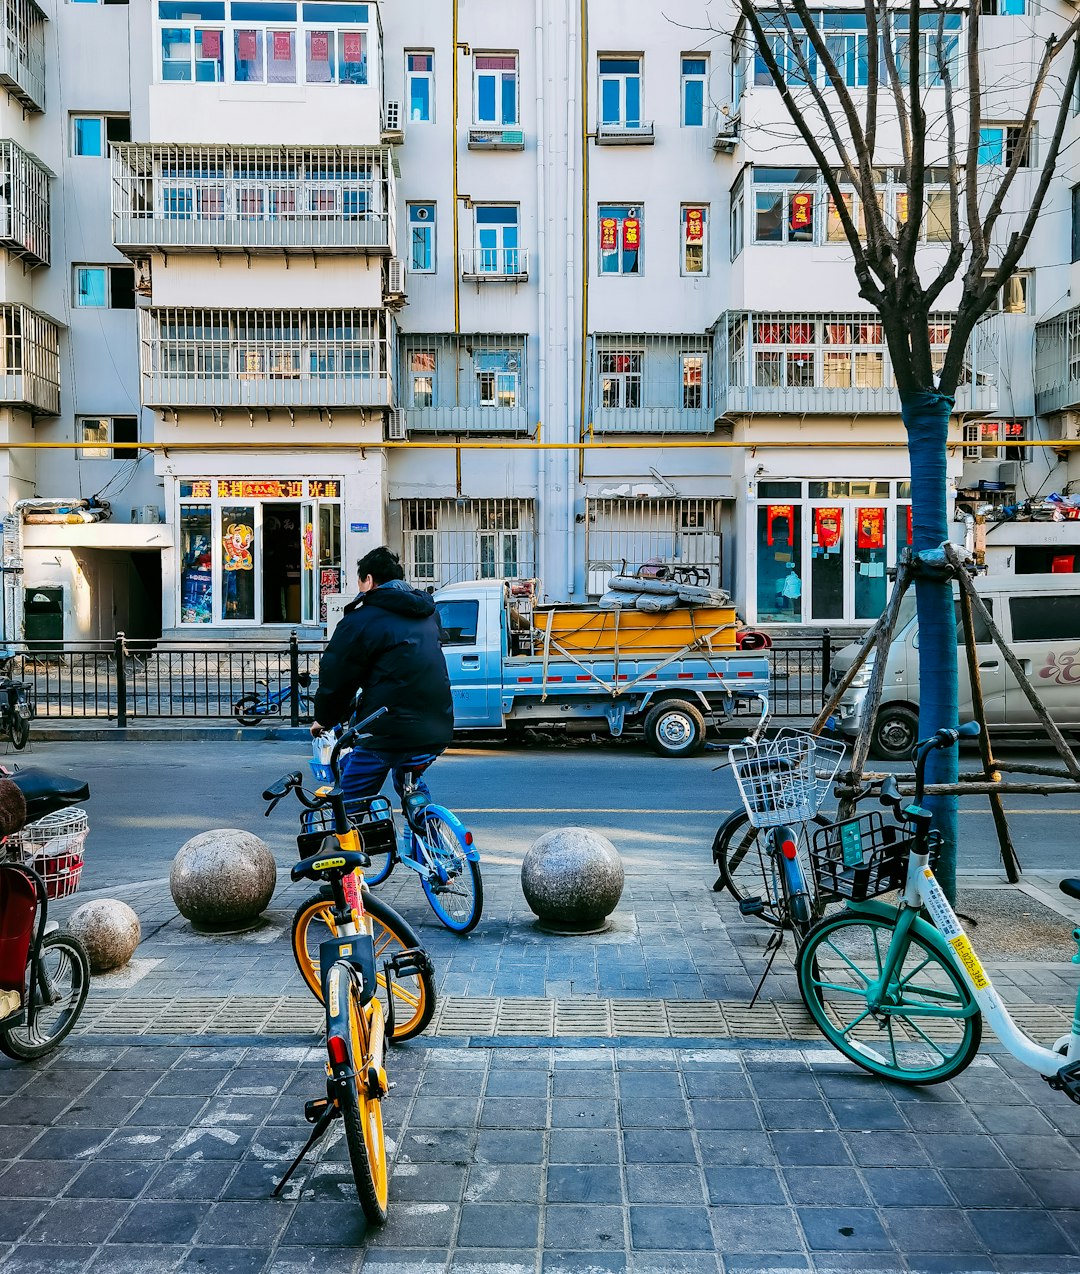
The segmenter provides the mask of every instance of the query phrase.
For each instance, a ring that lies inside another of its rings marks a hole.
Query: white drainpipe
[[[547,369],[547,290],[546,281],[548,265],[546,224],[547,220],[546,191],[547,130],[543,115],[545,101],[544,86],[545,69],[544,46],[545,25],[543,0],[534,0],[534,37],[535,115],[538,143],[536,178],[537,193],[538,323],[538,403],[541,428],[550,429],[554,423],[546,409],[550,400]],[[546,571],[547,519],[547,452],[540,448],[537,459],[537,551],[535,568],[541,579]]]
[[[578,39],[585,36],[578,29],[578,5],[572,0],[567,6],[568,15],[566,78],[567,94],[566,113],[567,163],[566,224],[566,325],[567,347],[566,370],[566,415],[564,427],[569,435],[567,441],[578,441],[572,426],[577,414],[579,376],[574,375],[575,360],[570,352],[577,347],[575,249],[579,220],[577,216],[577,138],[580,132],[579,109],[577,101],[578,85]],[[567,594],[572,597],[575,592],[576,539],[574,515],[576,500],[578,452],[568,447],[565,454],[565,500],[570,530],[566,538],[566,576]],[[584,263],[588,263],[587,247],[582,245]],[[585,354],[582,348],[577,355],[583,359]]]

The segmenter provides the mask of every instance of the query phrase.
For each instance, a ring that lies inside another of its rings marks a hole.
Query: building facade
[[[865,624],[881,613],[888,566],[909,537],[909,484],[898,398],[880,323],[860,296],[835,209],[731,7],[689,0],[627,8],[610,0],[451,0],[415,5],[294,0],[1,0],[7,33],[2,126],[3,368],[0,413],[5,582],[4,635],[199,637],[320,631],[328,595],[350,588],[355,558],[385,539],[401,549],[410,577],[421,586],[472,578],[535,577],[550,600],[595,598],[613,571],[657,558],[706,568],[754,624]],[[1019,442],[1080,436],[1080,310],[1068,305],[1080,255],[1080,177],[1067,144],[1040,228],[1020,270],[972,341],[955,417],[951,478],[975,503],[1014,500],[1067,483],[1067,460]],[[1025,65],[1056,16],[1016,0],[983,17],[984,83],[1008,85],[1003,60]],[[929,267],[945,258],[948,204],[941,157],[929,157],[930,203],[922,250]],[[988,175],[1005,163],[1017,107],[1004,87],[980,136]],[[824,16],[859,85],[858,16],[839,9]],[[891,218],[904,215],[895,170],[882,159],[880,200]],[[943,351],[956,289],[943,292],[930,337]],[[1013,190],[1017,209],[1035,188],[1036,152]]]

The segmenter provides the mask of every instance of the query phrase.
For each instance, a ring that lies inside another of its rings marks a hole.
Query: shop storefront
[[[748,621],[767,624],[875,621],[885,606],[888,590],[887,568],[895,562],[899,548],[911,542],[910,483],[906,480],[761,480],[750,503],[751,585],[747,599]]]
[[[179,543],[178,616],[182,626],[215,624],[288,625],[325,623],[327,596],[342,590],[342,480],[306,478],[225,478],[180,479],[177,484]]]

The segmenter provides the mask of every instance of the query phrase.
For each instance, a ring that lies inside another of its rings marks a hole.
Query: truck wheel
[[[699,710],[687,701],[669,700],[656,705],[647,714],[644,723],[645,739],[658,755],[672,757],[684,757],[694,755],[702,749],[705,739],[705,721]]]
[[[918,738],[918,719],[916,713],[906,707],[895,705],[882,708],[878,713],[869,749],[871,756],[878,760],[895,761],[910,761],[912,749]]]

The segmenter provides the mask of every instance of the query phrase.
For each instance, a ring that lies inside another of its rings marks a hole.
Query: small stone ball
[[[170,891],[179,912],[197,928],[209,930],[227,930],[251,926],[269,903],[276,885],[276,862],[267,844],[256,835],[240,829],[216,829],[195,836],[183,845],[173,862],[170,874]]]
[[[566,826],[544,834],[530,848],[522,864],[521,883],[525,899],[543,927],[556,932],[575,933],[597,932],[607,927],[607,918],[619,902],[624,884],[624,868],[618,852],[606,837],[590,829]]]
[[[89,957],[91,971],[96,974],[116,969],[128,963],[141,939],[140,921],[134,910],[122,901],[111,899],[96,899],[82,904],[72,913],[65,927],[84,945]]]

